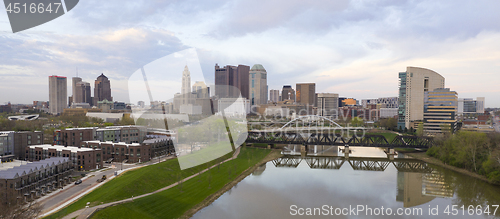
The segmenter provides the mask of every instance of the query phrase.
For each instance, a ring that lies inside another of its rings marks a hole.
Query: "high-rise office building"
[[[448,88],[439,88],[432,91],[425,92],[424,104],[424,109],[423,126],[424,132],[428,135],[435,135],[439,133],[449,132],[453,132],[457,121],[456,117],[457,113],[457,92],[452,91]]]
[[[194,85],[192,87],[192,91],[196,96],[194,97],[199,98],[209,98],[210,92],[210,90],[203,81],[196,81]]]
[[[431,70],[417,67],[407,67],[407,72],[399,72],[399,95],[398,128],[402,129],[411,127],[412,122],[417,121],[422,121],[424,116],[424,96],[426,91],[432,91],[438,88],[444,88],[445,82],[445,78],[439,74]]]
[[[79,103],[75,101],[75,98],[76,100],[75,95],[77,91],[76,90],[77,83],[82,82],[82,78],[78,77],[73,77],[72,80],[72,94],[73,98],[72,99],[73,101],[69,103],[71,105],[73,103]]]
[[[49,112],[52,114],[58,114],[63,112],[63,109],[67,107],[67,79],[66,77],[51,75],[53,76],[49,76]]]
[[[315,104],[315,83],[297,83],[296,86],[296,102],[300,104],[312,106],[316,105]]]
[[[477,113],[481,114],[484,113],[485,99],[484,97],[477,97],[476,100],[475,100],[471,98],[462,98],[458,99],[458,114],[462,115],[465,114]]]
[[[318,93],[316,102],[317,102],[318,111],[317,111],[319,116],[332,117],[333,119],[337,119],[338,117],[338,105],[339,95],[334,93]]]
[[[237,98],[240,93],[243,98],[249,99],[249,75],[250,67],[245,65],[232,66],[228,65],[224,67],[219,67],[216,63],[215,68],[215,95],[221,98]],[[239,89],[239,92],[237,92],[235,88]]]
[[[187,65],[186,65],[182,74],[182,82],[181,93],[183,96],[181,97],[183,97],[181,101],[182,101],[181,105],[187,104],[189,103],[189,99],[191,92],[191,82],[190,73],[188,68]]]
[[[250,91],[249,89],[250,101],[251,105],[262,104],[267,104],[267,73],[263,66],[259,64],[255,64],[250,70],[249,75],[249,83]]]
[[[269,100],[274,103],[278,103],[276,102],[280,101],[280,91],[278,90],[270,90],[269,93]]]
[[[91,88],[90,83],[86,82],[78,82],[75,87],[73,97],[73,103],[87,103],[91,106],[93,105],[92,101],[91,92]]]
[[[281,100],[283,101],[287,100],[291,100],[291,101],[295,102],[295,90],[289,85],[284,85],[282,89],[282,96]]]
[[[94,92],[94,96],[93,100],[94,102],[94,106],[98,106],[97,102],[105,100],[109,101],[113,101],[111,94],[110,82],[108,78],[103,74],[101,74],[95,81]]]

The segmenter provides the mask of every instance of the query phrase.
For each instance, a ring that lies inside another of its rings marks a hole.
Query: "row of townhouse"
[[[54,131],[54,138],[53,143],[54,145],[73,146],[82,146],[82,142],[87,141],[91,141],[95,140],[103,142],[108,141],[114,142],[116,143],[120,142],[124,142],[128,144],[135,143],[142,143],[148,133],[146,127],[138,126],[130,126],[111,126],[103,128],[92,127],[80,128],[70,128],[62,130],[58,130]]]
[[[137,143],[133,143],[129,144],[121,142],[116,143],[109,141],[105,142],[97,141],[87,141],[82,143],[82,147],[94,149],[98,150],[102,150],[103,155],[103,159],[107,161],[122,162],[127,162],[131,163],[148,161],[152,158],[157,156],[174,154],[175,150],[174,145],[172,141],[168,136],[159,138],[144,140],[141,144]]]
[[[53,157],[43,160],[29,163],[0,171],[0,194],[2,195],[1,199],[10,200],[15,200],[24,199],[25,201],[40,197],[57,189],[71,182],[71,175],[73,170],[73,166],[71,160],[65,157]]]
[[[69,146],[53,145],[49,145],[36,145],[26,147],[26,152],[29,161],[39,161],[54,157],[59,157],[68,158],[71,162],[75,169],[79,171],[87,171],[95,169],[99,169],[103,167],[103,155],[101,149],[82,148]]]

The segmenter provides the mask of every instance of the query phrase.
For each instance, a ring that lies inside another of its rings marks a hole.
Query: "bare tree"
[[[29,202],[25,202],[23,197],[14,197],[14,195],[6,193],[5,191],[0,191],[0,219],[17,219],[34,218],[38,217],[42,210],[42,205],[34,201]]]

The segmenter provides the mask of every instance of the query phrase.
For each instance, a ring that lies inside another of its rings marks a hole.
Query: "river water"
[[[258,169],[220,197],[210,205],[196,213],[192,218],[342,218],[491,218],[500,203],[500,187],[491,185],[480,180],[426,163],[407,158],[402,153],[390,159],[381,148],[352,148],[348,158],[336,147],[310,147],[306,156],[301,156],[299,147],[291,145],[284,151],[285,157],[262,165]],[[500,209],[497,210],[496,219],[500,214]],[[490,212],[489,217],[485,212]]]

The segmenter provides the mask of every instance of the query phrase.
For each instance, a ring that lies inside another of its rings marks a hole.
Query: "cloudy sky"
[[[387,0],[359,1],[338,0],[310,1],[285,0],[221,1],[182,1],[138,0],[134,1],[112,0],[83,0],[68,13],[50,22],[22,32],[12,33],[5,8],[0,9],[0,103],[30,103],[34,100],[48,100],[48,76],[53,74],[71,77],[76,76],[76,68],[84,81],[93,82],[102,72],[110,78],[114,99],[121,101],[128,101],[127,79],[142,66],[167,55],[190,48],[196,49],[204,76],[208,82],[213,81],[214,65],[261,64],[267,69],[269,89],[280,89],[285,84],[304,82],[315,82],[317,92],[331,92],[358,99],[393,96],[398,96],[398,72],[405,71],[407,66],[423,67],[434,70],[446,78],[446,86],[458,92],[462,98],[484,96],[488,107],[500,107],[500,24],[499,1],[424,0],[420,1]],[[71,95],[70,80],[67,94]],[[179,69],[179,78],[183,69]]]

